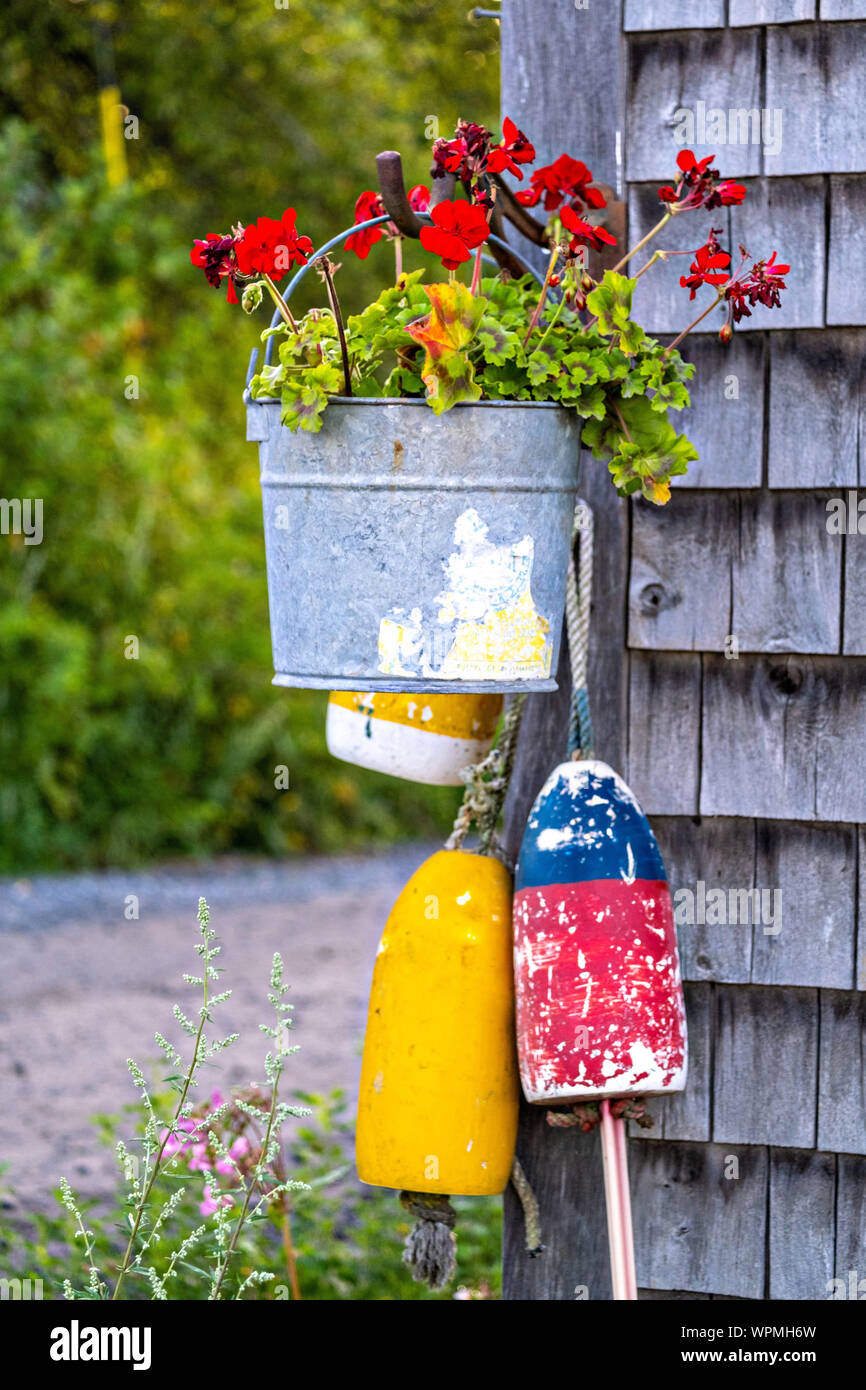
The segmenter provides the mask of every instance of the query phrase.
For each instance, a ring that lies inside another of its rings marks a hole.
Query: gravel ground
[[[0,1081],[5,1107],[2,1154],[19,1210],[45,1208],[61,1173],[83,1194],[102,1196],[112,1187],[113,1157],[97,1143],[88,1117],[99,1112],[116,1113],[135,1096],[124,1060],[133,1055],[144,1067],[156,1054],[154,1030],[174,1038],[173,1002],[194,1010],[196,993],[181,982],[183,972],[197,973],[195,913],[199,896],[206,896],[222,947],[223,987],[234,991],[217,1016],[222,1031],[241,1033],[212,1079],[223,1088],[260,1079],[264,1042],[257,1023],[268,1020],[266,997],[271,956],[279,949],[292,990],[298,1054],[289,1062],[287,1086],[321,1092],[343,1086],[351,1095],[357,1084],[370,977],[378,938],[393,900],[411,873],[435,846],[416,845],[361,857],[319,858],[286,863],[223,861],[137,873],[113,872],[0,880]],[[138,920],[128,920],[124,911],[132,894],[138,899]]]

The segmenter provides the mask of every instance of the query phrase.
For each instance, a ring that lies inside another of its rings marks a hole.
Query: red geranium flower
[[[737,276],[726,289],[725,294],[734,321],[739,322],[741,318],[751,316],[749,305],[753,307],[758,303],[770,308],[780,307],[780,291],[786,288],[784,277],[791,270],[788,264],[776,264],[776,251],[769,259],[756,261],[748,272]]]
[[[680,277],[680,286],[690,288],[690,301],[695,298],[697,290],[704,284],[716,286],[726,283],[730,276],[730,255],[722,251],[716,239],[715,229],[713,230],[707,243],[695,251],[689,275]]]
[[[672,209],[676,212],[704,207],[710,210],[722,206],[738,204],[743,201],[746,191],[745,186],[730,180],[720,180],[718,169],[712,168],[713,154],[697,162],[692,150],[681,150],[677,157],[677,164],[681,172],[676,187],[666,186],[658,190],[658,196],[662,201],[672,205]]]
[[[223,279],[227,279],[227,299],[229,303],[237,303],[238,299],[234,282],[238,267],[234,252],[238,238],[233,235],[221,236],[217,234],[207,234],[205,239],[196,239],[190,252],[191,264],[202,269],[209,284],[218,288]]]
[[[366,259],[371,248],[385,236],[392,238],[402,235],[391,221],[376,227],[368,228],[361,232],[354,233],[346,240],[346,248],[356,253],[361,260]],[[380,194],[373,190],[366,190],[359,195],[355,205],[355,223],[360,224],[385,214],[386,210]],[[417,212],[426,212],[429,205],[430,191],[425,185],[415,185],[408,193],[409,205]]]
[[[487,158],[486,169],[492,173],[499,173],[507,169],[521,181],[524,175],[517,165],[532,162],[535,158],[535,149],[527,137],[510,118],[506,117],[503,123],[503,141],[490,150]]]
[[[441,257],[445,268],[451,270],[470,259],[472,251],[485,241],[489,232],[486,215],[482,207],[467,202],[446,200],[439,203],[432,209],[433,226],[421,227],[420,236],[423,247]]]
[[[245,230],[242,239],[237,242],[235,252],[240,270],[246,275],[259,273],[278,281],[285,275],[293,263],[306,264],[308,256],[314,249],[309,237],[298,235],[295,225],[295,209],[288,208],[279,221],[266,217],[260,217],[255,224],[250,224]]]
[[[469,183],[474,176],[483,171],[492,138],[489,130],[477,123],[460,120],[457,125],[454,138],[450,140],[442,138],[435,140],[433,147],[433,164],[431,173],[434,178],[444,177],[446,173],[454,173],[463,183]]]
[[[616,239],[602,227],[594,226],[582,220],[571,206],[566,206],[561,209],[560,217],[564,226],[573,234],[569,246],[569,255],[574,256],[580,247],[585,246],[594,250],[600,250],[603,245],[616,245]]]
[[[606,207],[606,201],[598,190],[589,186],[592,180],[592,173],[584,163],[563,153],[553,164],[536,169],[532,174],[529,188],[516,194],[517,199],[527,206],[536,206],[543,197],[545,210],[549,212],[556,210],[565,202],[580,204],[596,209]]]
[[[366,190],[360,194],[356,201],[354,222],[359,224],[385,214],[385,209],[380,194],[372,190]],[[353,251],[361,260],[366,259],[371,248],[383,238],[383,225],[354,233],[346,240],[347,249]]]

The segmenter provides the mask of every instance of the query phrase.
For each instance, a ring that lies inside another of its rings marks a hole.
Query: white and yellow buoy
[[[492,744],[503,701],[501,694],[438,694],[359,692],[331,692],[328,708],[326,731],[328,749],[333,756],[369,770],[377,771],[420,783],[447,786],[461,785],[460,770],[485,758]]]

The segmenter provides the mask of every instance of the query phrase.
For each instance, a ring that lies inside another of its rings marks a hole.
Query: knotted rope
[[[506,796],[513,767],[520,727],[527,695],[517,694],[509,698],[504,717],[501,734],[495,746],[485,758],[475,765],[462,769],[460,775],[466,787],[463,800],[451,834],[445,844],[446,850],[461,850],[473,821],[477,825],[479,832],[479,849],[482,854],[489,855],[495,852],[493,845],[497,823]]]
[[[568,738],[568,755],[574,758],[592,758],[593,734],[587,680],[587,661],[592,592],[593,546],[594,531],[592,511],[584,499],[578,499],[575,510],[571,552],[566,587],[566,625],[572,674],[572,689]],[[574,553],[575,545],[579,547],[579,563],[575,566]]]

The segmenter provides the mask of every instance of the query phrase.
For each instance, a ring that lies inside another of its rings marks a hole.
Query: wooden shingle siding
[[[627,31],[649,31],[681,28],[685,25],[693,29],[714,28],[725,28],[725,0],[625,0],[623,28]]]
[[[854,1271],[858,1282],[866,1279],[866,1203],[862,1198],[866,1187],[866,1159],[840,1153],[837,1159],[837,1184],[835,1226],[835,1277],[843,1279],[847,1291],[851,1287],[850,1274]],[[859,1296],[866,1292],[865,1282]]]
[[[766,172],[775,175],[866,171],[866,132],[863,121],[863,54],[866,43],[866,23],[769,28],[766,37],[766,95],[762,106],[783,111],[783,131],[780,154],[766,157]]]
[[[676,506],[662,512],[651,504],[637,505],[633,511],[628,638],[630,647],[679,651],[724,650],[726,639],[735,629],[730,625],[734,557],[731,552],[738,530],[738,497],[722,493],[702,493],[678,497]],[[693,602],[697,593],[703,595],[701,604]]]
[[[678,496],[676,507],[664,512],[645,503],[634,507],[629,612],[629,643],[633,647],[661,650],[726,651],[734,635],[740,652],[784,652],[827,653],[839,651],[843,545],[839,536],[828,534],[825,494],[768,494],[704,493]]]
[[[773,819],[783,811],[788,819],[860,822],[866,815],[866,779],[862,777],[863,713],[866,700],[866,661],[848,658],[845,665],[846,681],[838,681],[838,662],[823,657],[741,657],[735,661],[705,653],[703,660],[700,814],[752,816]],[[666,755],[652,749],[635,756],[650,799],[662,803],[671,779]],[[668,681],[661,665],[681,658],[640,655],[641,663],[654,662],[655,689],[664,689]],[[630,748],[636,748],[640,736],[633,722]],[[653,809],[665,815],[675,811],[660,803]]]
[[[857,946],[855,978],[855,989],[866,990],[866,828],[861,827],[858,832],[858,913]]]
[[[853,328],[770,335],[768,481],[770,488],[857,487],[866,474],[866,386],[863,379],[866,354],[866,333]]]
[[[848,990],[855,988],[857,847],[855,827],[762,822],[757,827],[756,887],[765,893],[777,893],[779,898],[767,899],[767,906],[779,904],[778,920],[754,923],[751,980],[757,984],[801,986],[812,985]]]
[[[834,1154],[773,1148],[770,1152],[769,1195],[769,1298],[776,1299],[818,1300],[827,1297],[828,1285],[834,1274],[836,1158]]]
[[[815,1093],[818,1071],[818,1003],[816,990],[754,986],[743,987],[715,985],[716,1013],[712,1086],[713,1098],[713,1140],[721,1144],[777,1144],[801,1149],[816,1145]]]
[[[780,308],[770,311],[759,304],[737,327],[738,333],[823,326],[826,270],[825,179],[817,174],[789,179],[770,179],[746,182],[746,201],[730,210],[730,244],[734,269],[739,264],[738,247],[742,243],[754,259],[767,258],[777,251],[777,260],[792,266]],[[695,213],[695,245],[705,238],[706,214]]]
[[[696,138],[688,141],[676,137],[676,113],[680,110],[697,111],[697,102],[725,111],[761,108],[761,33],[756,29],[733,31],[699,31],[633,36],[629,44],[629,75],[626,135],[626,176],[630,183],[653,180],[670,183],[676,171],[676,156],[686,143],[699,157],[714,153],[724,160],[725,176],[742,177],[761,173],[761,149],[759,144],[736,142],[722,146]]]
[[[823,991],[821,1001],[821,1025],[818,1103],[818,1147],[849,1153],[866,1154],[866,993]]]
[[[866,535],[859,532],[855,535],[844,536],[845,556],[845,585],[843,631],[843,651],[849,655],[866,655]],[[858,517],[858,522],[862,519],[866,528],[866,507]]]
[[[645,810],[669,815],[696,814],[698,810],[700,767],[698,733],[695,717],[700,708],[701,657],[689,654],[661,657],[653,653],[643,654],[633,653],[630,665],[629,709],[630,715],[628,779]]]
[[[682,357],[696,366],[695,375],[688,384],[692,404],[675,417],[676,428],[687,435],[699,453],[699,459],[689,465],[688,473],[672,480],[675,489],[718,488],[756,488],[762,484],[765,386],[765,366],[768,334],[735,335],[722,353],[714,330],[711,336],[691,336],[683,342]]]
[[[699,883],[704,883],[706,892],[769,886],[769,881],[758,877],[756,828],[754,821],[722,818],[656,817],[653,824],[665,863],[669,866],[671,891],[676,905],[680,889],[697,895]],[[748,983],[752,977],[752,929],[750,924],[713,925],[697,921],[677,926],[682,974],[685,980]]]
[[[629,1160],[637,1257],[637,1280],[642,1287],[732,1294],[748,1298],[763,1298],[766,1230],[768,1154],[765,1147],[737,1147],[709,1144],[635,1142],[630,1145]],[[737,1159],[738,1176],[725,1176],[734,1169],[731,1159]]]
[[[611,0],[589,17],[566,0],[547,0],[543,22],[534,0],[503,0],[503,109],[536,139],[546,158],[568,149],[623,194],[629,208],[629,245],[647,233],[663,214],[657,188],[674,180],[676,153],[686,143],[748,186],[744,205],[672,218],[654,246],[693,252],[713,225],[738,265],[737,245],[792,265],[780,311],[756,307],[727,348],[717,341],[722,312],[710,314],[683,348],[697,367],[690,408],[675,418],[702,455],[664,508],[611,502],[605,466],[584,458],[581,489],[596,510],[596,558],[590,680],[598,755],[623,772],[655,825],[675,902],[690,1035],[690,1074],[685,1093],[649,1101],[655,1129],[630,1126],[630,1155],[640,1296],[650,1299],[827,1299],[833,1278],[866,1280],[866,517],[859,534],[857,504],[866,498],[866,292],[863,275],[866,210],[866,124],[863,107],[866,0],[706,0],[698,6],[659,0]],[[574,1299],[574,1284],[588,1284],[591,1298],[608,1298],[598,1136],[551,1129],[524,1106],[518,1151],[541,1201],[546,1253],[534,1262],[522,1252],[523,1219],[512,1193],[506,1196],[505,1297]],[[506,826],[509,846],[517,844],[534,792],[563,750],[564,695],[533,697]],[[673,256],[636,284],[634,314],[651,335],[673,336],[711,300],[704,290],[692,304],[678,282],[689,261]],[[723,142],[682,139],[675,113],[698,105],[736,113]],[[735,136],[760,130],[752,110],[782,116],[780,153]],[[575,71],[588,72],[588,86],[569,84],[569,101],[551,103],[544,94]],[[842,499],[847,507],[845,534],[830,531],[828,507]]]
[[[830,222],[827,276],[827,301],[826,320],[829,325],[849,325],[866,324],[866,286],[863,275],[864,225],[866,218],[866,178],[862,175],[844,176],[831,176],[829,183]],[[863,354],[861,350],[860,364],[862,368]]]
[[[729,0],[729,13],[728,22],[733,27],[761,24],[772,25],[782,25],[816,18],[817,0]]]
[[[689,260],[678,253],[666,263],[655,267],[638,281],[633,294],[634,315],[648,333],[653,335],[678,333],[700,311],[696,303],[690,312],[688,292],[679,286],[680,276],[688,273]],[[677,252],[692,251],[705,240],[710,226],[722,229],[721,241],[726,245],[730,244],[730,210],[722,207],[711,214],[681,214],[673,217],[659,237],[659,249]],[[663,208],[658,196],[659,180],[648,184],[630,185],[628,195],[629,241],[638,242],[659,221]],[[716,314],[709,315],[697,328],[689,346],[708,334],[716,337],[725,317],[720,309]],[[674,148],[664,182],[669,183],[676,173]],[[649,257],[649,251],[646,258],[636,257],[632,269],[638,271]]]
[[[820,19],[825,20],[843,20],[866,19],[866,0],[820,0]]]

